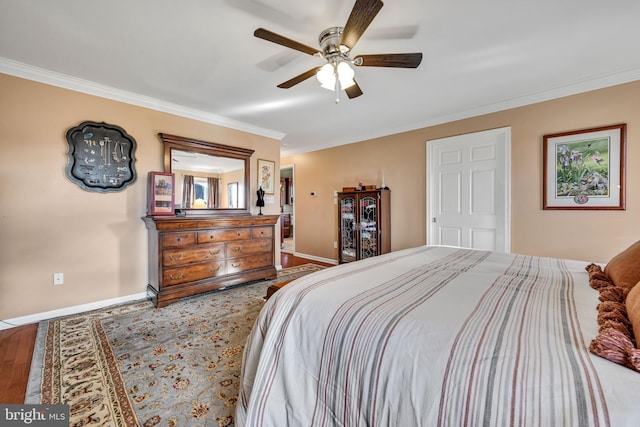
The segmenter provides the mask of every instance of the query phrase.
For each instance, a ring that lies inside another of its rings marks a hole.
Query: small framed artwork
[[[582,210],[625,210],[625,179],[626,123],[609,126],[545,135],[543,139],[543,209]]]
[[[174,204],[175,192],[174,187],[175,177],[173,173],[153,172],[149,172],[148,176],[149,180],[148,194],[148,205],[147,214],[152,216],[167,215],[174,215]]]
[[[275,162],[261,159],[258,159],[258,186],[262,188],[266,194],[274,194],[275,166]]]

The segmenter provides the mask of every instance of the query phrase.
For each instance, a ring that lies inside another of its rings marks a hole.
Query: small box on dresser
[[[181,298],[256,280],[276,278],[277,274],[275,266],[275,237],[274,228],[279,216],[275,215],[254,216],[250,215],[235,216],[189,217],[168,217],[150,216],[142,217],[148,230],[149,244],[149,283],[147,289],[148,296],[154,301],[157,307],[163,307]]]

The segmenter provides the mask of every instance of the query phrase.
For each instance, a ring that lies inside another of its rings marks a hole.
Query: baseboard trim
[[[113,305],[140,300],[148,298],[146,293],[139,293],[127,296],[104,300],[91,303],[68,307],[50,311],[0,321],[0,330],[9,329],[15,327],[39,322],[45,320],[65,316],[72,315],[88,311],[104,308]],[[294,256],[331,264],[338,265],[336,260],[324,258],[306,254],[295,252]],[[280,264],[275,267],[279,272],[284,267]]]
[[[300,258],[304,258],[317,261],[335,265],[339,264],[336,260],[332,259],[324,258],[306,254],[298,252],[294,252],[294,254],[293,255]]]
[[[0,322],[0,330],[9,329],[17,326],[21,326],[59,317],[76,314],[88,311],[99,309],[118,304],[146,299],[148,295],[144,292],[126,296],[74,306],[54,310],[5,320]]]

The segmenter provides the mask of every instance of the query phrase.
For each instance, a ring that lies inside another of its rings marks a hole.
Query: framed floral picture
[[[266,194],[274,194],[275,172],[275,162],[261,159],[258,159],[258,186],[262,188]]]
[[[609,126],[545,135],[543,139],[543,209],[586,210],[625,210],[625,163],[626,141],[626,123]]]

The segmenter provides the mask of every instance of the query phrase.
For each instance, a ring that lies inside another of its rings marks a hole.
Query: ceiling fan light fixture
[[[355,74],[354,70],[351,68],[347,62],[340,62],[337,66],[336,70],[340,84],[340,85],[343,90],[352,86],[356,83],[353,78]]]
[[[326,64],[321,67],[316,76],[322,87],[332,91],[336,90],[336,76],[339,83],[339,89],[343,90],[356,84],[353,78],[355,73],[348,63],[344,62],[340,62],[336,65],[329,63]]]
[[[335,90],[335,81],[336,83],[335,71],[333,65],[329,63],[323,65],[317,73],[316,76],[322,87],[329,90]]]

